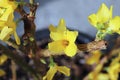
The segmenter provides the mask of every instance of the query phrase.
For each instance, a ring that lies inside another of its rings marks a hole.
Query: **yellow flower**
[[[5,0],[0,0],[0,21],[7,21],[10,14],[14,14],[13,13],[17,6],[17,3],[15,1]],[[2,11],[2,12],[1,13],[1,11]]]
[[[118,80],[119,75],[120,71],[120,63],[117,63],[109,67],[108,72],[111,80]]]
[[[120,71],[120,56],[119,56],[114,59],[112,61],[109,67],[108,68],[108,72],[111,80],[118,80],[119,75]]]
[[[4,54],[0,56],[0,65],[1,65],[8,59],[6,55],[4,55]]]
[[[110,31],[114,33],[119,33],[120,35],[120,17],[118,16],[114,17],[114,18],[110,20],[109,24],[108,31]]]
[[[98,50],[93,52],[92,51],[92,56],[91,56],[86,59],[86,63],[90,65],[97,64],[98,64],[101,56],[101,52]]]
[[[4,70],[0,69],[0,77],[5,75],[6,74]]]
[[[98,64],[94,70],[88,74],[88,80],[99,80],[97,79],[99,74],[103,67],[103,64]]]
[[[104,73],[100,73],[97,75],[97,79],[95,80],[110,80],[109,77],[109,75]]]
[[[53,27],[50,26],[50,36],[53,41],[54,42],[49,43],[48,46],[49,50],[55,53],[60,53],[64,51],[66,55],[71,57],[75,55],[77,51],[77,47],[75,43],[76,37],[78,36],[78,32],[76,31],[71,31],[67,30],[65,24],[64,20],[61,20],[57,28]]]
[[[14,20],[14,10],[16,9],[17,5],[15,1],[5,0],[0,0],[0,32],[1,30],[0,35],[0,40],[6,41],[7,40],[10,38],[11,34],[14,34],[15,39],[17,44],[19,45],[20,44],[20,40],[16,32],[16,23],[12,20]]]
[[[108,22],[112,17],[112,6],[110,7],[110,11],[104,3],[103,3],[96,14],[91,14],[88,18],[89,21],[93,26],[98,27],[99,24],[103,24]]]
[[[1,40],[5,41],[9,39],[11,34],[13,33],[13,29],[12,28],[8,28],[6,25],[1,31],[0,36],[0,40]]]
[[[66,76],[70,76],[70,69],[65,66],[61,66],[53,65],[55,66],[51,66],[49,70],[45,76],[44,75],[43,80],[52,80],[56,72],[58,71],[66,75]]]

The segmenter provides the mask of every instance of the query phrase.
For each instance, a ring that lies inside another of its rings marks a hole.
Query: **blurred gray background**
[[[89,34],[91,36],[95,36],[96,30],[96,29],[92,27],[88,21],[88,16],[93,13],[96,13],[101,4],[104,3],[109,7],[111,6],[109,5],[113,5],[113,15],[120,15],[120,0],[36,0],[37,3],[38,1],[40,5],[39,6],[37,10],[35,24],[36,22],[37,28],[37,30],[39,30],[43,29],[48,28],[48,27],[50,24],[57,25],[60,19],[63,18],[66,20],[66,24],[68,27],[68,28],[77,30],[81,32]],[[22,35],[23,33],[22,27],[20,27],[16,30],[19,32],[19,35]]]

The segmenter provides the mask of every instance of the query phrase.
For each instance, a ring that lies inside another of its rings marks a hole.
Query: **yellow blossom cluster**
[[[111,8],[109,10],[106,5],[103,3],[100,7],[97,13],[95,15],[95,13],[90,15],[88,18],[88,19],[91,24],[92,25],[96,28],[97,28],[98,31],[96,36],[98,39],[99,40],[104,38],[106,34],[109,34],[116,33],[120,34],[120,16],[118,16],[112,17],[112,12],[113,6],[109,7]]]
[[[66,76],[70,76],[70,69],[65,66],[59,66],[55,64],[55,65],[50,67],[49,71],[47,73],[43,78],[43,80],[52,80],[56,72],[58,71],[66,75]]]
[[[0,40],[5,41],[9,39],[12,34],[14,34],[15,39],[17,44],[19,45],[20,44],[20,40],[16,32],[16,23],[14,21],[14,11],[17,7],[17,3],[15,1],[5,0],[0,0]]]
[[[97,65],[93,71],[88,74],[88,80],[118,80],[120,71],[120,54],[118,57],[114,58],[109,66],[107,67],[106,67],[105,71],[106,69],[107,73],[102,73],[101,70],[104,69],[103,64],[104,63],[100,63],[100,61],[98,65],[97,63]],[[95,58],[91,59],[92,58],[89,59],[90,61],[86,63],[92,65],[94,64],[91,64],[91,60],[93,62],[96,63],[94,62],[98,62],[99,59],[100,58]],[[95,54],[98,54],[100,52],[96,53],[95,51]],[[93,56],[94,56],[94,55],[93,54]],[[96,57],[97,57],[97,56],[96,55]],[[93,61],[93,60],[94,60],[95,61]],[[96,61],[96,60],[97,60],[98,61]]]
[[[90,57],[86,58],[86,64],[93,65],[94,64],[98,64],[101,56],[102,56],[101,52],[98,50],[93,52],[92,52]]]

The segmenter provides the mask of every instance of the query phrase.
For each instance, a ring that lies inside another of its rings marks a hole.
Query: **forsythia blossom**
[[[20,44],[20,40],[16,32],[16,23],[12,20],[14,20],[14,11],[17,7],[17,5],[15,1],[5,0],[0,0],[0,40],[6,41],[7,40],[10,38],[11,34],[14,34],[15,39],[17,44],[19,45]]]
[[[93,80],[118,80],[120,71],[120,54],[118,57],[114,58],[109,66],[105,68],[107,69],[104,69],[108,72],[107,73],[103,73],[101,72],[103,65],[104,64],[98,64],[95,69],[91,72],[89,73],[88,78],[88,79]]]
[[[76,31],[70,31],[67,29],[66,28],[65,22],[64,19],[61,19],[58,26],[56,27],[55,27],[52,25],[51,24],[49,28],[50,30],[50,38],[54,41],[48,44],[48,46],[49,50],[56,53],[60,53],[64,51],[66,55],[71,57],[75,55],[77,51],[77,47],[75,43],[75,41],[78,35],[78,32]]]
[[[92,52],[92,55],[86,59],[86,63],[90,65],[97,64],[99,63],[100,58],[102,54],[99,50]]]
[[[120,17],[118,16],[114,16],[116,17],[112,18],[112,5],[109,10],[106,5],[103,3],[96,14],[91,14],[88,18],[89,22],[95,27],[96,27],[98,31],[96,35],[97,39],[100,40],[104,38],[106,34],[109,34],[116,33],[120,34]]]
[[[93,71],[88,74],[88,80],[101,80],[97,78],[99,77],[98,74],[99,76],[101,69],[102,71],[103,65],[104,64],[98,64]]]
[[[112,20],[112,6],[110,7],[110,11],[104,3],[103,3],[96,14],[91,14],[88,18],[89,22],[95,27],[96,27],[98,31],[96,35],[96,40],[100,40],[104,38],[107,33],[106,34],[106,30],[108,27],[108,23],[111,18]]]
[[[99,25],[103,25],[109,21],[112,17],[112,6],[110,7],[110,11],[104,3],[103,3],[96,14],[91,14],[88,18],[89,22],[94,26],[97,28]]]
[[[56,72],[58,71],[66,75],[66,76],[70,76],[70,69],[65,66],[61,66],[53,65],[55,66],[51,66],[49,70],[45,76],[44,75],[43,80],[52,80]]]
[[[8,59],[6,55],[2,54],[0,57],[0,65],[1,65]]]
[[[109,67],[108,66],[108,71],[107,71],[109,75],[111,80],[118,80],[120,71],[120,53],[119,56],[112,60],[112,61]]]
[[[110,20],[108,29],[106,29],[110,32],[115,32],[119,34],[120,34],[120,17],[119,16],[115,16],[114,18]]]
[[[5,75],[6,74],[4,70],[0,69],[0,77]]]

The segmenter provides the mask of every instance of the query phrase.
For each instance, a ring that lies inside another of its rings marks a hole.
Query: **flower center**
[[[65,47],[69,45],[69,41],[65,40],[63,40],[63,44]]]

